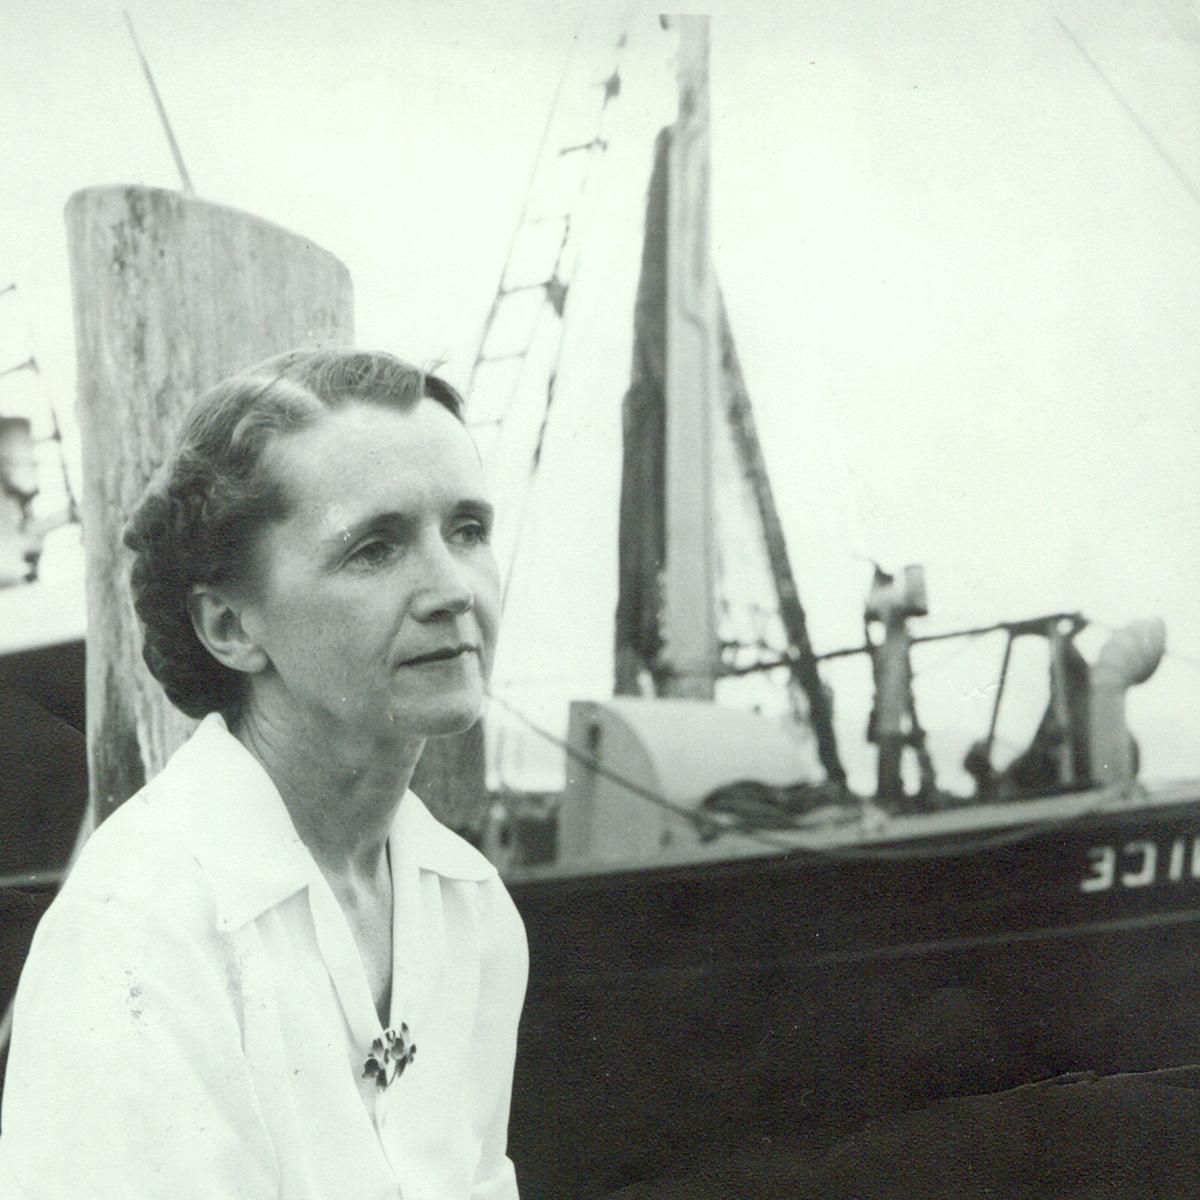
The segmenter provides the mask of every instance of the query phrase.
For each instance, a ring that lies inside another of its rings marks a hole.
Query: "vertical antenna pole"
[[[145,78],[153,99],[178,172],[181,180],[182,189],[185,194],[194,195],[195,191],[173,131],[171,124],[157,88],[149,65],[143,53],[127,9],[123,14],[134,47],[142,67]]]

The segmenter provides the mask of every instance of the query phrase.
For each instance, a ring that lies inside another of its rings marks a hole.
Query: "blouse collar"
[[[261,764],[229,731],[221,715],[209,714],[142,795],[146,803],[168,815],[187,847],[213,881],[219,926],[229,931],[251,921],[322,877],[312,856],[297,833],[277,788]],[[397,808],[389,838],[394,846],[404,846],[417,866],[448,879],[481,882],[497,874],[495,867],[483,855],[436,820],[411,789]]]

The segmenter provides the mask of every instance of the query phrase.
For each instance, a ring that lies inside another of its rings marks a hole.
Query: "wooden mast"
[[[640,694],[642,670],[651,672],[657,692],[666,696],[712,699],[721,667],[717,624],[713,449],[719,420],[727,421],[737,459],[749,483],[789,647],[789,661],[794,679],[805,695],[821,761],[831,783],[845,783],[834,733],[830,701],[819,676],[751,408],[711,259],[708,64],[708,17],[663,17],[663,24],[678,31],[679,114],[675,123],[660,135],[647,201],[646,234],[636,310],[632,378],[625,402],[625,459],[622,490],[621,595],[618,603],[615,674],[618,693]],[[630,524],[643,531],[629,539]]]
[[[679,113],[671,133],[668,172],[666,350],[665,558],[662,599],[664,694],[676,697],[712,699],[719,658],[715,593],[716,566],[711,492],[713,421],[719,400],[720,376],[718,297],[710,252],[709,47],[709,17],[685,15],[665,18],[663,23],[678,30]]]
[[[97,824],[155,773],[193,725],[171,706],[140,660],[141,639],[127,584],[128,557],[121,547],[121,529],[146,482],[164,458],[183,413],[195,396],[222,378],[273,353],[305,345],[352,344],[352,293],[349,272],[337,258],[305,239],[251,215],[165,190],[117,186],[88,189],[73,195],[66,208],[76,333],[79,420],[84,454],[84,537],[87,573],[87,731],[92,814]]]

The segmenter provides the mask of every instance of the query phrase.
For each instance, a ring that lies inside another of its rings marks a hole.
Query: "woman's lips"
[[[425,665],[433,663],[454,660],[468,653],[473,653],[477,651],[477,646],[464,644],[456,647],[448,647],[433,651],[401,661],[398,666],[404,667]]]

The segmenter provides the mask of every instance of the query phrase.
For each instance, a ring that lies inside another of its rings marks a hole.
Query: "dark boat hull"
[[[1088,814],[1077,820],[837,854],[800,854],[613,874],[510,881],[531,941],[531,984],[522,1026],[511,1140],[525,1200],[599,1196],[636,1179],[675,1173],[702,1159],[766,1150],[785,1141],[819,1148],[860,1123],[941,1096],[994,1090],[1073,1069],[1142,1070],[1200,1058],[1200,792],[1173,803]]]

